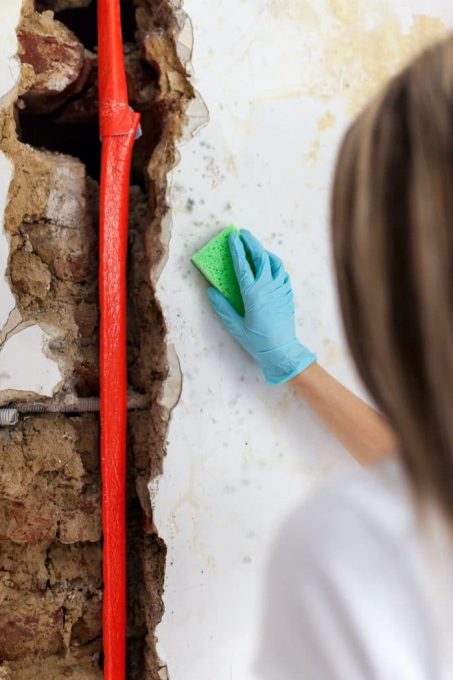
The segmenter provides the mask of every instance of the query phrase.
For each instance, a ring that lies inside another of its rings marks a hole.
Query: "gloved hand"
[[[210,302],[222,321],[224,326],[246,351],[250,353],[261,367],[268,383],[273,384],[280,384],[290,380],[318,359],[296,339],[294,301],[289,277],[280,259],[267,251],[251,233],[241,229],[241,237],[234,233],[230,235],[229,244],[235,270],[245,307],[245,317],[240,316],[220,292],[213,288],[208,291]],[[254,265],[252,270],[246,255]]]

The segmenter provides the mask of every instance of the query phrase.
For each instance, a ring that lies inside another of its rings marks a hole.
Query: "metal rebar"
[[[17,409],[12,408],[4,408],[0,410],[0,427],[4,427],[13,426],[17,424],[19,419],[19,414]]]

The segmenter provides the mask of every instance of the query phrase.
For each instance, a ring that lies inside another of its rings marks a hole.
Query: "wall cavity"
[[[0,265],[5,272],[5,290],[0,309],[0,406],[40,401],[44,407],[98,395],[98,341],[97,240],[100,149],[97,116],[97,74],[95,4],[87,0],[16,1],[17,44],[11,37],[7,57],[17,80],[6,84],[0,112],[0,171],[10,184],[0,251]],[[0,678],[19,680],[70,677],[86,680],[102,677],[102,565],[98,415],[72,412],[38,414],[22,417],[16,426],[0,430]],[[166,677],[166,669],[156,652],[155,629],[161,618],[166,549],[154,522],[147,484],[161,474],[169,415],[179,389],[178,373],[169,376],[165,324],[153,287],[165,257],[168,232],[166,175],[176,162],[175,142],[182,134],[186,108],[194,94],[176,43],[185,16],[168,1],[124,0],[122,7],[128,87],[132,106],[142,114],[143,136],[135,147],[132,166],[129,246],[128,367],[129,387],[148,406],[128,412],[128,679],[157,680]],[[0,84],[4,82],[0,59]]]

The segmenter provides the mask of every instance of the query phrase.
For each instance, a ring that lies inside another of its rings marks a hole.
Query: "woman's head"
[[[413,486],[421,497],[435,498],[453,522],[453,37],[426,51],[389,83],[385,90],[362,114],[347,133],[339,157],[332,199],[333,242],[341,306],[348,340],[359,371],[367,387],[399,436],[402,457]]]

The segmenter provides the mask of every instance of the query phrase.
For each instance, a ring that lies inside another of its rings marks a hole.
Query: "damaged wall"
[[[98,408],[98,206],[100,154],[98,123],[95,3],[84,0],[9,0],[0,6],[0,212],[3,224],[0,235],[0,404],[25,409],[38,400],[42,408],[64,411],[21,416],[17,425],[0,429],[0,678],[19,680],[70,677],[86,680],[102,677],[102,567],[98,414],[77,409],[77,400],[88,398],[89,410]],[[128,287],[128,373],[131,401],[128,423],[128,639],[127,677],[131,680],[158,680],[166,672],[156,654],[154,630],[161,617],[165,548],[154,525],[147,483],[161,472],[169,412],[168,387],[163,395],[161,386],[168,375],[164,323],[151,280],[151,269],[158,268],[165,251],[161,223],[166,210],[166,174],[175,163],[175,140],[181,133],[185,107],[194,94],[176,51],[174,36],[181,20],[177,11],[161,0],[123,0],[122,7],[127,77],[131,103],[142,115],[143,136],[135,147],[132,165]]]
[[[158,630],[159,650],[168,663],[171,680],[250,680],[263,600],[263,575],[276,531],[292,508],[319,480],[353,463],[287,387],[266,387],[256,367],[225,333],[208,306],[205,283],[189,261],[189,256],[221,227],[231,223],[254,230],[269,248],[283,256],[295,287],[299,335],[319,356],[320,362],[353,389],[362,391],[355,378],[342,339],[333,286],[328,233],[328,191],[337,145],[348,123],[383,80],[420,47],[453,27],[453,11],[449,0],[248,0],[219,0],[214,3],[186,0],[185,9],[194,23],[193,81],[209,109],[210,122],[192,141],[180,148],[181,162],[172,175],[171,201],[173,218],[170,258],[158,286],[169,330],[181,362],[183,385],[181,401],[173,413],[164,473],[155,494],[155,521],[168,548],[164,619]]]

